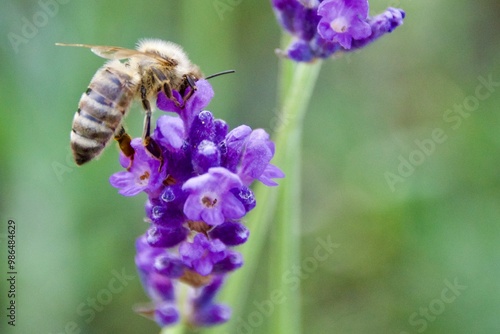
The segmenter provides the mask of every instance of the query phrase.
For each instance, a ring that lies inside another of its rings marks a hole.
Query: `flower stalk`
[[[301,192],[302,136],[304,120],[322,63],[321,59],[311,63],[293,63],[288,60],[283,60],[284,63],[292,63],[292,76],[286,75],[285,73],[289,64],[282,64],[283,69],[282,74],[285,78],[290,77],[291,82],[282,81],[282,85],[289,87],[283,98],[281,109],[282,119],[288,121],[276,135],[275,139],[278,151],[275,160],[282,168],[287,177],[282,181],[278,190],[278,207],[274,221],[274,240],[271,244],[271,258],[275,259],[270,266],[270,291],[277,289],[282,292],[285,303],[276,306],[276,316],[272,317],[270,324],[272,333],[301,333],[300,288],[284,286],[283,281],[283,275],[300,265],[300,241],[301,219]]]

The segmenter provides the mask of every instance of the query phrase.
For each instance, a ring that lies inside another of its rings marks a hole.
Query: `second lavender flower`
[[[295,61],[308,62],[318,58],[327,58],[338,52],[347,52],[359,49],[374,41],[384,34],[389,33],[402,24],[406,14],[403,10],[390,7],[383,13],[374,17],[369,16],[369,0],[271,0],[273,8],[279,22],[286,31],[295,38],[285,51],[279,51],[285,56]]]

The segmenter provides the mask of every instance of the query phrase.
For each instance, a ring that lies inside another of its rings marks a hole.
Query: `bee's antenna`
[[[219,72],[206,77],[205,78],[206,80],[222,75],[231,73],[235,73],[235,70],[227,70],[225,71]]]

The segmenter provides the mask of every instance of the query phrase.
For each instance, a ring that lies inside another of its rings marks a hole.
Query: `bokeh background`
[[[483,86],[482,79],[500,83],[500,3],[496,0],[473,1],[371,0],[372,15],[392,5],[406,9],[406,23],[392,34],[359,52],[324,64],[304,126],[302,259],[312,258],[320,236],[340,245],[302,280],[303,333],[500,333],[500,130],[500,85]],[[243,123],[271,131],[275,115],[278,62],[273,50],[280,44],[280,31],[267,0],[100,1],[62,0],[44,16],[43,4],[55,1],[3,0],[0,6],[0,133],[1,305],[0,333],[158,333],[157,325],[131,311],[135,303],[147,300],[134,269],[134,239],[145,231],[143,204],[146,197],[124,198],[108,183],[109,176],[120,169],[116,147],[110,147],[99,160],[78,169],[71,160],[69,145],[70,124],[80,96],[103,61],[85,49],[55,47],[54,42],[117,45],[132,48],[138,39],[153,36],[182,44],[193,60],[208,74],[235,68],[237,73],[212,80],[216,95],[208,109],[234,127]],[[6,223],[9,218],[17,223],[17,327],[6,326]],[[235,315],[244,321],[269,294],[258,273],[244,313]],[[139,137],[143,121],[137,105],[126,121],[131,134]],[[34,32],[22,28],[35,20],[40,25]],[[431,142],[435,128],[442,132],[439,142]],[[265,322],[250,333],[267,333]],[[107,298],[104,304],[92,304],[96,297]],[[114,293],[108,295],[110,281],[117,286]],[[125,274],[120,286],[113,277]],[[12,44],[13,33],[24,40]],[[427,143],[427,154],[416,143]]]

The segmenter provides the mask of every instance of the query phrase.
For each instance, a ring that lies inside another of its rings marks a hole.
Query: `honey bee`
[[[135,50],[118,47],[81,44],[67,44],[57,43],[56,45],[88,48],[97,55],[110,60],[95,73],[87,89],[82,95],[73,120],[70,140],[74,158],[77,165],[81,165],[98,157],[109,142],[113,136],[123,153],[133,160],[134,150],[130,145],[131,138],[123,128],[122,121],[134,100],[140,100],[145,111],[144,128],[142,138],[147,151],[161,161],[161,150],[150,136],[152,110],[150,101],[161,91],[176,104],[180,103],[172,97],[172,90],[180,91],[186,101],[196,89],[196,81],[203,77],[199,67],[191,62],[180,46],[174,43],[156,39],[146,39],[139,41]],[[192,87],[190,93],[183,95],[188,87]]]

